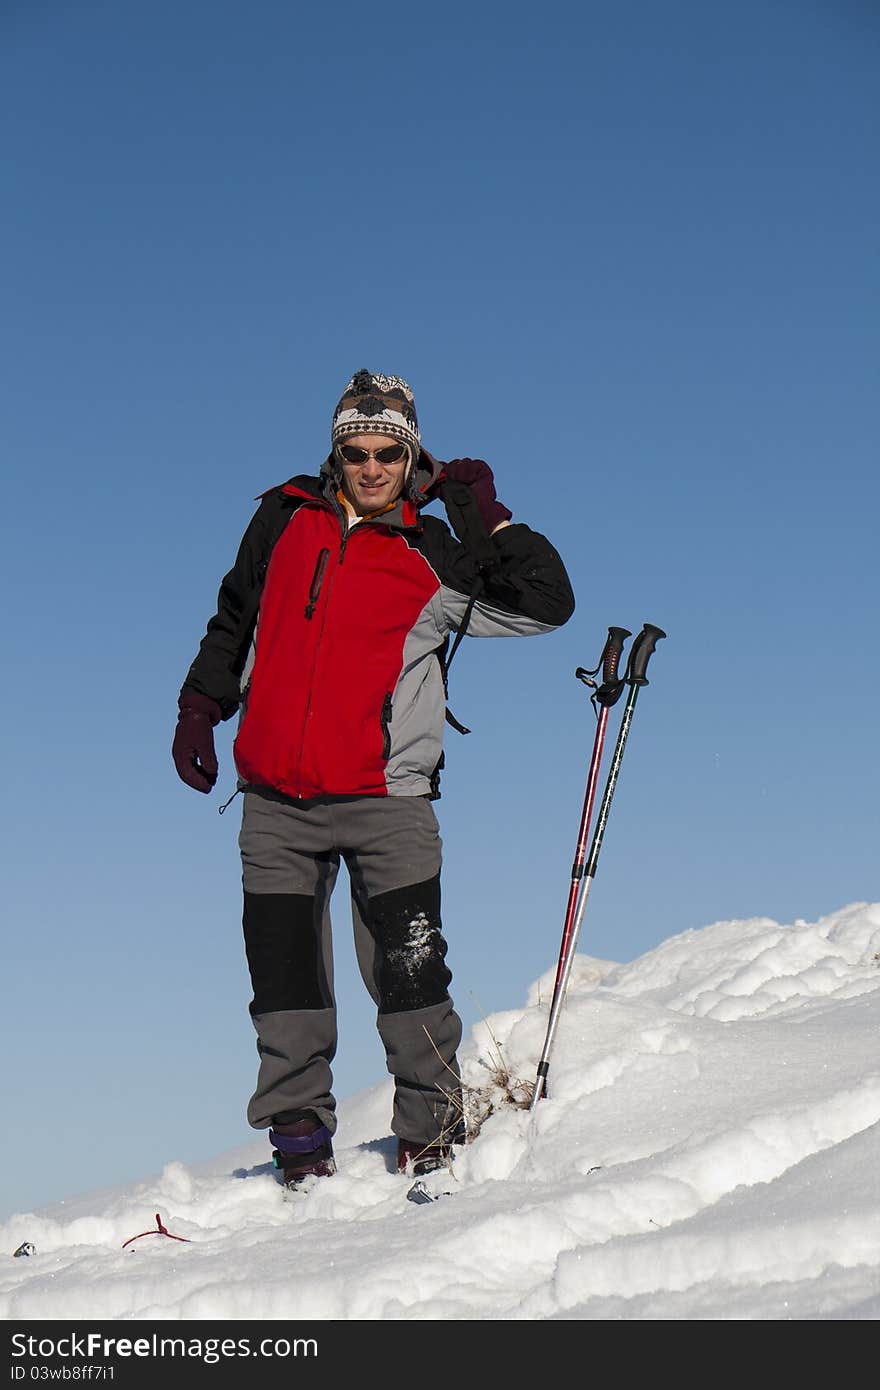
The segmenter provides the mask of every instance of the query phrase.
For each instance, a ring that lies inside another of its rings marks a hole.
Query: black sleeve
[[[492,635],[492,613],[515,615],[530,621],[521,628],[524,635],[534,630],[533,623],[542,629],[558,627],[567,622],[574,612],[575,600],[570,581],[561,558],[547,537],[518,522],[502,528],[490,539],[498,564],[492,568],[484,568],[477,609],[483,612],[484,622],[468,628],[475,635]],[[461,606],[457,598],[470,596],[480,573],[477,561],[438,518],[425,518],[426,533],[431,522],[431,549],[438,553],[435,563],[444,591],[443,597],[451,627],[456,628]],[[514,633],[519,629],[502,619],[497,633]]]
[[[259,605],[264,566],[263,560],[268,532],[268,515],[272,507],[271,499],[265,499],[254,515],[242,539],[234,565],[221,582],[215,614],[209,621],[197,655],[186,676],[182,688],[196,691],[215,700],[220,707],[224,719],[230,718],[237,710],[240,700],[240,679]]]
[[[501,564],[496,575],[490,575],[486,584],[486,597],[504,606],[510,606],[523,615],[553,626],[560,626],[567,622],[574,612],[575,600],[569,577],[559,553],[545,536],[520,523],[512,523],[495,533],[491,540],[500,554]]]

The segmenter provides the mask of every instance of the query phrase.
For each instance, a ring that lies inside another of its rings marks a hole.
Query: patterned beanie
[[[418,460],[421,444],[413,393],[407,382],[396,376],[372,373],[362,368],[351,378],[334,412],[331,433],[331,442],[334,449],[349,437],[370,433],[386,435],[400,440],[409,445],[413,464]]]

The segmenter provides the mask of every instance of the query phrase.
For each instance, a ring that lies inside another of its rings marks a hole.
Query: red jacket
[[[266,786],[298,799],[327,795],[429,795],[432,776],[440,759],[445,722],[445,689],[438,653],[460,622],[479,573],[475,561],[439,518],[422,514],[414,503],[402,500],[380,518],[359,520],[350,530],[330,479],[300,476],[267,494],[241,545],[235,566],[222,583],[217,611],[184,684],[216,699],[228,718],[240,704],[243,713],[233,750],[241,783]],[[500,565],[476,603],[466,631],[472,636],[530,635],[551,630],[568,619],[575,605],[563,563],[547,539],[523,525],[510,525],[492,537]],[[432,483],[438,465],[423,451],[420,463]],[[270,545],[262,582],[260,552]]]

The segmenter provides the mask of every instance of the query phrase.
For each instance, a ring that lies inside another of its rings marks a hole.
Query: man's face
[[[410,454],[407,446],[398,462],[382,463],[375,457],[380,451],[399,445],[400,441],[390,436],[369,433],[346,438],[343,443],[368,452],[364,462],[350,463],[340,458],[342,470],[342,491],[355,512],[359,516],[384,508],[397,499],[403,489]]]

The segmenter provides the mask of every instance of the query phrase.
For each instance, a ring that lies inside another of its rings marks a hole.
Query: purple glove
[[[467,485],[471,490],[479,512],[489,535],[503,521],[509,521],[513,513],[497,500],[492,470],[486,462],[480,459],[460,458],[445,463],[442,468],[443,476],[449,480]]]
[[[172,747],[172,755],[178,775],[188,786],[205,793],[209,793],[217,780],[218,766],[214,745],[213,728],[221,720],[222,714],[219,706],[213,699],[195,691],[188,690],[181,693],[178,702],[180,710]]]

